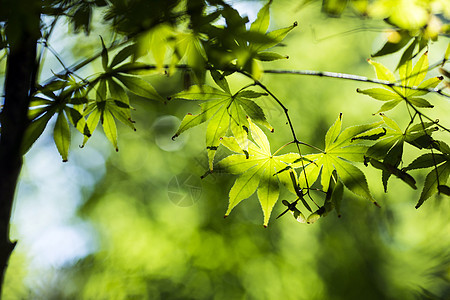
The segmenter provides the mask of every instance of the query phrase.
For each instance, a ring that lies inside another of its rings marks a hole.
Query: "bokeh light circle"
[[[165,115],[160,117],[155,120],[152,127],[155,139],[156,145],[162,150],[170,152],[177,151],[183,148],[186,143],[187,139],[187,134],[184,134],[172,140],[172,136],[174,135],[178,128],[181,122],[177,117],[170,115]]]

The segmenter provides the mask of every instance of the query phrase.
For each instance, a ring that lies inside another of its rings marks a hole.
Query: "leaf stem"
[[[410,121],[407,126],[405,130],[404,135],[406,135],[406,133],[409,128],[413,123],[416,116],[418,115],[417,112],[413,115],[412,117],[410,113]],[[409,113],[409,108],[407,105],[407,107]]]
[[[317,147],[301,141],[297,141],[297,143],[307,146],[316,150],[322,153],[325,153],[325,151]]]
[[[289,142],[282,146],[273,153],[272,156],[276,156],[276,154],[287,146],[291,144],[295,143],[295,141],[290,141],[292,142]]]
[[[295,143],[299,154],[302,159],[303,157],[299,144],[300,146],[301,142],[297,139],[293,125],[287,108],[269,89],[263,84],[258,80],[256,79],[250,74],[244,71],[240,71],[238,72],[249,78],[253,80],[254,80],[255,85],[259,86],[261,88],[271,96],[280,106],[283,110],[289,125],[292,134],[294,139],[291,143]],[[307,188],[307,194],[310,199],[318,206],[312,198],[309,192],[309,186],[308,179],[306,175],[305,168],[303,160],[301,160],[302,166],[302,173],[304,173],[305,181]]]

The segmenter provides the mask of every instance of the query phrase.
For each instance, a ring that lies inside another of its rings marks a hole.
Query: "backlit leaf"
[[[413,55],[414,50],[416,47],[418,43],[418,38],[415,38],[411,44],[406,49],[403,53],[400,59],[396,69],[398,69],[407,64],[411,62]]]
[[[258,187],[259,183],[259,174],[257,174],[260,168],[254,166],[237,178],[229,193],[229,205],[227,210],[226,215],[229,215],[232,209],[243,200],[248,198],[255,192]]]
[[[338,118],[335,122],[329,129],[326,134],[325,139],[325,147],[330,147],[331,145],[336,139],[340,133],[341,132],[342,122],[342,113],[341,113]]]
[[[411,74],[406,74],[408,75],[408,79],[406,85],[410,87],[417,87],[425,78],[428,71],[428,65],[429,67],[427,51],[420,58],[414,66],[411,72]],[[409,96],[412,90],[408,89],[406,93],[405,97]]]
[[[229,94],[231,94],[230,89],[228,83],[223,75],[218,72],[219,71],[214,70],[210,70],[211,75],[216,84],[225,92]]]
[[[365,94],[377,100],[386,101],[382,106],[377,113],[388,111],[392,109],[405,100],[410,105],[417,107],[434,107],[427,100],[415,97],[424,95],[430,92],[422,89],[432,89],[436,87],[443,78],[441,77],[436,77],[426,80],[425,79],[429,66],[427,52],[425,52],[413,67],[411,60],[406,61],[399,67],[399,71],[402,87],[376,88],[364,90],[357,89],[357,92]],[[367,60],[375,69],[378,79],[394,82],[396,81],[395,77],[391,71],[383,65],[371,60]],[[417,88],[422,90],[413,89],[411,88]]]
[[[263,33],[267,33],[266,32],[269,26],[270,16],[270,10],[269,10],[272,0],[271,0],[263,6],[258,13],[257,16],[256,20],[251,24],[250,30]]]
[[[118,150],[117,137],[117,130],[113,115],[111,113],[109,110],[105,110],[102,115],[102,124],[104,132],[109,141],[112,143],[116,150],[117,152]]]
[[[102,47],[102,51],[101,55],[102,59],[102,65],[104,70],[107,71],[108,69],[108,52],[106,48],[102,37],[100,37],[101,39]]]
[[[272,210],[279,197],[279,185],[277,176],[274,176],[277,171],[273,161],[269,160],[263,166],[264,170],[260,173],[261,175],[259,179],[259,186],[257,192],[258,198],[264,214],[264,226],[267,226],[269,221]]]
[[[403,144],[404,144],[402,139],[399,139],[399,140],[388,152],[385,156],[383,160],[383,163],[389,166],[394,166],[392,167],[397,168],[401,161],[403,154]],[[382,175],[382,180],[384,188],[384,191],[387,192],[387,187],[388,181],[393,172],[389,170],[383,170]]]
[[[412,104],[417,107],[431,108],[435,107],[433,105],[426,100],[422,98],[410,98],[409,101]]]
[[[355,194],[364,198],[370,200],[376,204],[376,202],[373,198],[370,192],[364,173],[358,168],[352,164],[338,158],[333,159],[333,164],[339,176],[343,182],[346,187]]]
[[[262,44],[254,47],[254,50],[258,52],[272,47],[280,43],[287,35],[291,30],[295,28],[298,24],[297,22],[294,22],[293,25],[287,27],[272,31],[266,34],[266,35],[272,42]]]
[[[380,113],[392,110],[394,108],[400,103],[401,103],[401,100],[392,100],[383,104],[379,110],[378,109],[377,113]]]
[[[84,134],[84,130],[86,122],[83,116],[79,111],[74,108],[67,106],[64,109],[68,118],[72,124],[79,132]]]
[[[411,170],[425,168],[434,167],[432,166],[438,165],[448,159],[447,158],[446,156],[442,154],[436,154],[428,153],[422,155],[418,157],[405,168],[403,169],[406,170]]]
[[[218,110],[216,114],[212,117],[208,124],[206,135],[206,145],[209,161],[209,165],[211,171],[213,168],[213,162],[217,149],[220,144],[220,138],[226,135],[229,127],[230,121],[230,116],[226,107],[222,106],[222,108]]]
[[[271,61],[283,59],[288,59],[289,57],[285,55],[283,55],[273,52],[261,52],[257,53],[255,58],[258,60],[263,61]]]
[[[164,102],[164,100],[156,91],[151,84],[139,77],[129,75],[121,74],[116,74],[115,77],[123,83],[127,88],[131,92],[139,96],[150,99]]]
[[[430,148],[433,141],[431,135],[434,130],[433,122],[422,123],[410,125],[404,133],[396,122],[384,115],[381,115],[386,125],[386,134],[376,143],[369,148],[366,153],[366,162],[370,161],[371,165],[378,169],[382,169],[382,181],[386,192],[387,184],[391,174],[396,176],[415,189],[415,180],[404,172],[413,169],[429,167],[434,165],[431,154],[425,154],[421,156],[414,161],[407,167],[401,170],[397,168],[401,163],[403,156],[403,148],[406,142],[420,149],[425,148]],[[434,154],[434,158],[437,163],[442,162],[441,158],[445,156]]]
[[[236,100],[241,106],[245,111],[250,118],[256,123],[264,126],[271,131],[274,131],[273,127],[269,124],[263,111],[261,107],[253,101],[237,96]]]
[[[372,55],[372,57],[382,56],[396,52],[403,48],[411,39],[411,37],[406,30],[402,30],[392,33],[395,34],[399,36],[400,37],[396,39],[396,42],[387,41],[384,45],[379,51]]]
[[[418,87],[418,88],[423,89],[432,89],[436,87],[441,81],[442,83],[443,77],[441,76],[437,76],[439,77],[434,77],[426,80],[421,83]],[[428,91],[414,90],[410,90],[409,95],[409,97],[412,97],[424,95],[428,93]]]
[[[95,130],[100,120],[101,115],[101,111],[98,109],[94,109],[89,115],[86,121],[86,126],[88,131],[92,136],[92,134]],[[90,136],[86,135],[85,135],[82,146],[84,146],[88,140]]]
[[[33,144],[39,137],[43,132],[47,124],[55,112],[51,111],[47,111],[47,112],[40,117],[40,118],[33,120],[30,125],[26,129],[21,147],[21,154],[24,155],[30,149]]]
[[[430,171],[426,177],[423,189],[418,202],[415,207],[418,208],[428,199],[434,194],[438,192],[438,177],[440,185],[445,185],[447,181],[450,174],[450,160],[447,160],[445,163]]]
[[[368,60],[368,62],[374,67],[378,79],[387,81],[391,82],[395,82],[396,80],[394,74],[386,67],[380,63],[376,62],[372,60]]]
[[[348,161],[360,162],[364,162],[364,155],[369,147],[360,142],[361,140],[355,138],[381,126],[382,122],[377,122],[368,124],[349,127],[340,132],[341,128],[342,116],[340,115],[336,121],[330,128],[327,133],[325,139],[325,149],[323,153],[305,155],[304,158],[315,162],[307,164],[299,176],[299,186],[304,189],[310,187],[318,178],[321,173],[321,184],[324,191],[329,190],[330,178],[335,171],[338,176],[349,190],[362,197],[375,202],[369,190],[366,179],[362,171]],[[296,168],[303,167],[301,163],[297,162],[291,165]]]
[[[397,94],[391,91],[381,88],[371,88],[373,89],[369,89],[363,90],[357,89],[357,92],[360,93],[370,96],[376,100],[385,101],[396,99],[401,99],[401,97]]]
[[[246,116],[254,117],[255,121],[273,130],[273,129],[267,121],[261,108],[249,98],[257,98],[266,94],[248,90],[243,90],[233,95],[230,92],[224,91],[229,89],[225,79],[221,77],[223,75],[213,72],[216,83],[224,89],[223,91],[206,85],[200,86],[195,85],[190,87],[189,90],[180,92],[172,97],[173,99],[194,100],[206,101],[200,104],[201,112],[196,115],[189,114],[185,116],[173,138],[175,138],[188,129],[210,120],[207,127],[206,138],[206,144],[209,161],[209,166],[212,171],[213,163],[217,148],[220,144],[220,138],[224,137],[229,129],[235,134],[242,151],[247,151],[247,130],[249,126]]]
[[[222,144],[231,150],[240,154],[230,155],[218,162],[218,167],[233,174],[240,174],[230,192],[230,200],[226,215],[227,216],[235,206],[243,200],[249,197],[257,190],[258,197],[264,216],[264,227],[268,224],[272,209],[279,197],[279,184],[282,183],[287,187],[291,186],[290,191],[295,193],[292,188],[292,183],[290,178],[288,172],[277,173],[299,158],[299,154],[290,153],[278,156],[273,156],[270,151],[270,145],[263,131],[258,127],[249,119],[249,127],[251,135],[256,144],[250,141],[248,147],[248,158],[242,152],[235,137],[226,137],[222,138]]]
[[[134,44],[132,44],[120,50],[114,57],[110,65],[110,68],[112,68],[116,66],[124,61],[135,53],[136,49],[136,45]]]
[[[171,99],[194,100],[200,100],[204,101],[209,100],[221,100],[230,97],[230,94],[228,93],[206,85],[201,86],[197,85],[193,85],[187,90],[176,94],[171,97]]]
[[[368,158],[369,161],[374,168],[379,169],[383,171],[383,173],[387,173],[391,175],[394,175],[409,185],[414,189],[417,189],[415,180],[412,176],[405,172],[405,169],[401,170],[387,162],[381,162],[373,158]]]
[[[65,114],[61,111],[58,115],[55,125],[53,133],[54,140],[58,150],[64,163],[68,160],[68,155],[70,144],[71,135],[70,134],[70,129],[68,123],[68,121],[64,115]]]

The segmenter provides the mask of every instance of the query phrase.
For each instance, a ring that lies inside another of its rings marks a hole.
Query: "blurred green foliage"
[[[342,204],[344,213],[340,219],[333,215],[313,225],[300,224],[288,215],[275,221],[265,230],[261,224],[261,211],[255,194],[224,221],[229,191],[235,178],[221,173],[214,173],[201,180],[185,181],[186,174],[200,178],[209,167],[203,138],[205,126],[191,129],[183,141],[170,141],[186,111],[198,112],[198,108],[190,103],[180,101],[163,105],[128,93],[135,109],[132,113],[137,133],[119,125],[120,151],[109,156],[104,177],[96,183],[92,194],[84,200],[78,215],[94,225],[98,249],[88,256],[63,266],[41,270],[27,268],[27,248],[19,248],[14,252],[5,282],[4,299],[420,299],[448,299],[450,295],[450,247],[448,218],[449,202],[438,196],[417,212],[410,203],[418,198],[415,193],[397,179],[391,180],[390,189],[396,192],[385,195],[376,170],[361,167],[370,179],[373,195],[381,205],[381,209],[346,192]],[[318,13],[318,7],[313,5],[297,11],[297,5],[286,1],[275,1],[273,5],[273,26],[278,28],[299,20],[300,28],[285,39],[286,46],[280,52],[290,56],[289,61],[270,62],[271,68],[288,69],[293,68],[344,71],[350,73],[370,75],[372,71],[365,62],[368,54],[385,42],[371,43],[380,34],[364,31],[352,35],[340,34],[361,25],[361,21],[349,19],[329,19]],[[377,105],[354,92],[359,85],[329,79],[281,77],[263,74],[263,79],[288,106],[302,141],[321,146],[326,130],[336,118],[336,112],[344,112],[350,124],[376,121],[370,114],[378,109]],[[269,120],[278,135],[267,132],[274,150],[283,145],[290,134],[282,110],[267,99],[260,100]],[[183,73],[169,78],[146,77],[164,98],[183,89]],[[120,30],[129,31],[142,26],[151,26],[142,19],[122,20],[111,11],[110,16]],[[228,79],[232,90],[240,88],[243,78],[233,75]],[[76,11],[85,21],[88,8],[75,6]],[[88,21],[74,24],[76,30],[88,30]],[[399,59],[389,59],[385,62],[395,68]],[[372,20],[362,22],[365,29],[373,27]],[[279,202],[273,210],[280,212],[285,209]],[[328,5],[348,1],[323,1]],[[127,1],[112,1],[119,7]],[[172,8],[178,1],[170,1],[167,7]],[[409,118],[399,115],[401,121],[407,123]],[[222,149],[215,155],[224,156],[226,150]],[[282,197],[288,195],[288,190],[281,190]],[[317,38],[335,35],[322,41]],[[168,13],[162,15],[168,18],[175,17]],[[335,13],[342,13],[338,6]],[[442,112],[450,112],[444,107]]]

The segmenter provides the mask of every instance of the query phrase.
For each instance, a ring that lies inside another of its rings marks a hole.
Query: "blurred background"
[[[274,220],[285,208],[280,201],[276,204],[268,228],[262,227],[263,215],[255,195],[239,204],[227,219],[222,218],[228,205],[228,193],[236,177],[219,173],[200,179],[208,168],[204,137],[205,126],[191,129],[174,141],[170,140],[186,112],[197,113],[200,108],[196,104],[180,101],[164,105],[131,96],[137,133],[124,126],[119,126],[119,153],[115,152],[100,129],[82,150],[78,147],[82,142],[82,136],[75,133],[69,162],[63,164],[48,129],[26,157],[13,214],[12,238],[19,241],[11,259],[5,282],[4,299],[450,299],[450,246],[448,214],[450,206],[448,199],[433,195],[418,211],[414,208],[420,193],[395,178],[390,180],[388,194],[382,193],[381,172],[360,166],[368,178],[369,186],[382,209],[345,191],[341,219],[333,213],[312,225],[300,224],[289,214]],[[375,78],[373,68],[365,61],[386,41],[385,24],[348,16],[329,18],[320,13],[320,2],[301,7],[294,1],[273,1],[270,29],[288,26],[298,20],[299,26],[288,35],[278,52],[290,56],[288,60],[263,64],[266,69],[300,69],[349,73]],[[299,139],[323,148],[325,132],[342,111],[345,126],[373,122],[380,103],[356,92],[356,88],[370,88],[368,84],[324,78],[265,74],[262,80],[288,107]],[[68,37],[65,33],[69,25],[62,22],[52,44],[66,62],[73,62],[99,51],[99,33],[106,39],[112,34],[98,21],[91,36],[81,34]],[[273,151],[292,139],[283,112],[269,97],[260,102],[276,132],[268,133]],[[157,73],[146,77],[164,96],[172,95],[183,88],[183,73],[168,77]],[[450,106],[447,99],[431,96],[429,100],[439,108],[428,112],[433,119],[440,116],[442,125],[449,127]],[[235,7],[252,21],[263,4],[258,1],[231,1]],[[429,51],[430,63],[441,61],[448,39],[431,44]],[[61,68],[53,56],[47,55],[48,68],[42,75],[43,80]],[[405,126],[410,119],[402,107],[388,113]],[[394,70],[400,56],[394,54],[378,60]],[[232,75],[228,81],[236,89],[246,82],[246,78]],[[85,75],[99,71],[100,66],[93,65],[79,73]],[[423,182],[426,172],[415,172],[417,182]],[[295,200],[283,190],[284,199]]]

